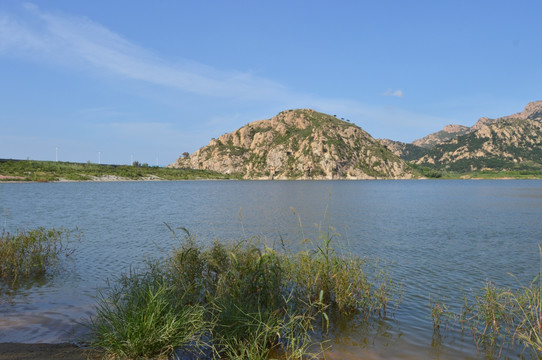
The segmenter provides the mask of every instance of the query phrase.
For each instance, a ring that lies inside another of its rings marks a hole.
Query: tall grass
[[[57,269],[62,257],[69,257],[75,250],[70,239],[71,231],[64,229],[52,229],[38,228],[33,230],[23,231],[19,231],[14,234],[3,231],[0,237],[0,279],[1,279],[13,285],[18,283],[21,280],[36,276],[41,276],[47,273],[52,273]]]
[[[536,358],[542,358],[542,281],[539,273],[529,285],[520,285],[516,290],[500,287],[488,281],[482,288],[472,292],[471,296],[465,295],[463,305],[459,313],[452,313],[447,305],[442,302],[431,303],[431,313],[435,329],[439,330],[441,319],[451,319],[455,321],[461,326],[462,330],[470,332],[478,350],[491,358],[501,358],[505,349],[516,350],[518,346]],[[541,265],[542,263],[542,249],[541,254]]]
[[[517,314],[515,333],[516,338],[532,353],[541,358],[542,356],[542,289],[540,275],[527,287],[525,287],[512,295],[512,300],[515,304],[517,308],[516,314]]]
[[[203,319],[203,308],[199,306],[183,306],[182,301],[176,300],[174,288],[165,279],[158,267],[151,267],[143,274],[132,273],[122,276],[116,284],[110,287],[100,294],[98,302],[96,315],[87,325],[91,330],[94,346],[105,349],[108,356],[112,358],[144,359],[157,358],[167,358],[172,355],[175,349],[198,341],[205,328],[205,323]]]
[[[365,321],[370,316],[384,316],[393,285],[388,279],[385,283],[375,278],[374,284],[366,273],[366,262],[351,256],[341,256],[333,246],[334,236],[323,235],[312,250],[291,254],[267,247],[256,237],[229,243],[216,242],[209,246],[203,247],[184,229],[185,237],[167,260],[147,266],[142,272],[128,274],[109,287],[100,298],[97,314],[89,322],[94,346],[102,347],[112,357],[142,358],[171,355],[176,348],[200,349],[208,347],[216,359],[267,359],[271,357],[285,359],[304,359],[319,358],[325,345],[319,340],[333,324],[329,319],[354,314],[362,314]]]
[[[510,297],[511,293],[510,290],[499,288],[492,283],[488,282],[481,290],[474,292],[474,300],[470,301],[465,297],[463,308],[460,317],[460,322],[462,326],[470,329],[474,340],[478,349],[493,357],[500,357],[504,348],[514,343],[515,323],[517,314],[515,306]]]

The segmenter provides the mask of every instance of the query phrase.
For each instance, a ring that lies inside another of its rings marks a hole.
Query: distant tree
[[[132,164],[133,167],[141,167],[141,163],[140,165],[139,161],[134,161]]]
[[[187,158],[190,154],[187,152],[183,152],[182,154],[183,158]]]

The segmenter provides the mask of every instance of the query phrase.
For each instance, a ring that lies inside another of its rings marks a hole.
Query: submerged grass
[[[88,323],[92,334],[91,345],[104,349],[110,358],[150,358],[170,356],[177,349],[198,349],[216,359],[308,359],[320,357],[325,345],[322,340],[335,319],[353,314],[362,314],[361,321],[366,321],[372,316],[385,316],[388,302],[393,300],[392,291],[393,285],[389,279],[382,281],[377,277],[371,279],[366,270],[367,263],[354,257],[339,255],[332,242],[335,236],[322,235],[320,241],[314,244],[314,249],[292,254],[267,247],[257,237],[230,243],[216,242],[207,248],[198,244],[188,231],[182,229],[187,236],[165,261],[149,264],[140,272],[133,272],[122,277],[103,292],[100,298],[97,313]]]
[[[442,302],[431,303],[431,312],[435,329],[439,329],[442,318],[452,319],[459,324],[462,330],[470,332],[478,350],[490,358],[501,358],[505,349],[517,349],[518,346],[535,358],[542,358],[542,281],[539,273],[529,285],[521,285],[515,290],[500,287],[488,281],[482,288],[465,297],[460,313],[456,314],[449,311],[449,307]],[[540,251],[542,260],[542,248]]]
[[[25,231],[19,231],[14,234],[9,233],[4,230],[0,236],[0,279],[12,285],[16,285],[21,280],[41,276],[53,272],[58,269],[59,263],[62,257],[69,257],[75,250],[70,239],[71,231],[64,229],[46,229],[41,227],[36,229]]]

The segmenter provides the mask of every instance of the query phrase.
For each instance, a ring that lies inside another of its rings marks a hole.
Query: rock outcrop
[[[513,169],[526,170],[540,170],[542,166],[542,101],[536,101],[528,104],[522,112],[516,114],[495,119],[485,118],[480,118],[475,125],[469,128],[462,134],[457,134],[450,139],[433,145],[417,159],[412,159],[416,164],[462,172],[482,170],[509,170]]]
[[[434,133],[428,135],[420,139],[413,141],[412,144],[420,147],[427,148],[431,148],[439,144],[443,143],[452,139],[458,136],[468,133],[470,130],[470,128],[466,126],[458,125],[451,124],[444,127],[441,131]]]
[[[231,133],[224,134],[190,155],[181,157],[171,167],[213,170],[221,173],[236,174],[247,179],[363,179],[386,178],[409,178],[413,176],[412,169],[401,159],[383,146],[366,132],[352,123],[340,120],[333,116],[306,109],[283,111],[271,119],[255,121]]]

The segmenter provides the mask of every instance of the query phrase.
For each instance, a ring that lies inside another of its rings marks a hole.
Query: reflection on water
[[[299,250],[302,237],[315,237],[319,226],[331,225],[337,229],[347,249],[360,256],[381,260],[389,266],[392,278],[403,287],[402,304],[391,319],[357,327],[345,323],[329,335],[330,345],[329,358],[342,359],[479,358],[470,338],[455,331],[443,332],[441,338],[434,337],[429,308],[429,298],[444,298],[454,312],[459,309],[463,294],[481,287],[486,279],[513,288],[519,282],[528,283],[539,271],[538,245],[542,235],[542,181],[291,181],[264,182],[222,181],[184,181],[176,182],[0,184],[0,220],[11,232],[18,228],[51,227],[79,228],[85,234],[76,253],[73,269],[45,283],[18,290],[16,294],[0,297],[0,341],[59,342],[69,340],[74,322],[91,314],[97,289],[111,276],[127,271],[149,257],[165,257],[176,244],[164,222],[174,227],[185,226],[203,242],[210,242],[217,238],[225,240],[260,234],[272,245],[283,239],[289,251]]]

